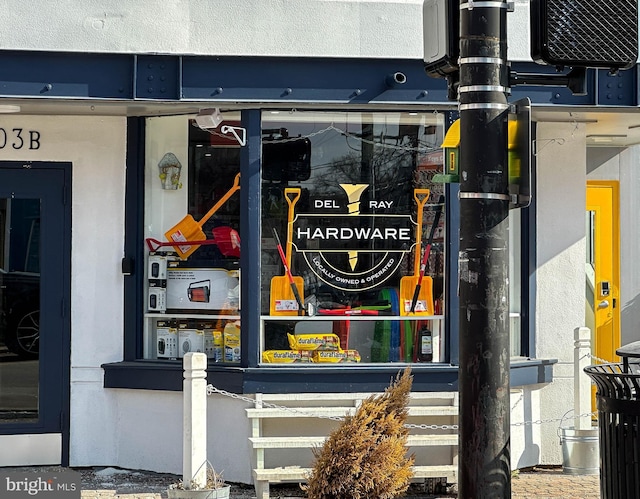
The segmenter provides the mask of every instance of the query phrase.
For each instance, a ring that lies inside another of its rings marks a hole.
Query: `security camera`
[[[223,121],[223,117],[218,108],[213,109],[203,109],[197,114],[195,119],[196,123],[201,129],[205,130],[209,130],[217,128],[219,124]]]

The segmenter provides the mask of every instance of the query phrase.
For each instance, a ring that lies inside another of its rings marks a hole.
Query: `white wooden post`
[[[591,418],[577,416],[591,412],[591,383],[589,378],[583,369],[592,363],[590,358],[591,348],[591,332],[589,328],[585,327],[579,327],[574,330],[574,417],[574,429],[591,429],[592,425]]]
[[[183,484],[186,489],[203,488],[206,484],[207,462],[207,430],[206,426],[207,416],[206,370],[207,364],[207,356],[203,353],[190,352],[186,354],[183,360],[184,377],[183,386]]]

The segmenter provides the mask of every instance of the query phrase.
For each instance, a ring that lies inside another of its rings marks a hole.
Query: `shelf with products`
[[[362,315],[340,316],[333,315],[313,316],[273,316],[263,315],[261,319],[262,329],[260,337],[261,364],[269,367],[294,364],[332,365],[339,364],[371,363],[376,364],[394,362],[441,362],[445,361],[444,342],[444,315],[385,316]]]
[[[211,268],[211,260],[203,261],[197,255],[184,260],[169,252],[152,252],[148,254],[147,269],[147,298],[144,333],[144,359],[181,359],[188,352],[205,352],[211,362],[236,364],[240,363],[240,273],[237,260],[223,262]]]
[[[238,364],[240,360],[240,315],[234,314],[227,315],[215,314],[190,314],[166,312],[168,313],[144,313],[145,325],[144,358],[149,359],[182,359],[187,352],[204,352],[212,362],[221,363]]]

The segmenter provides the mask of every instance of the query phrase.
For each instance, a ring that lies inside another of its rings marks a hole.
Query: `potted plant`
[[[206,483],[203,488],[197,484],[193,487],[187,488],[182,480],[177,483],[170,485],[167,494],[169,499],[228,499],[230,496],[230,490],[231,486],[225,483],[222,473],[217,472],[207,461]]]

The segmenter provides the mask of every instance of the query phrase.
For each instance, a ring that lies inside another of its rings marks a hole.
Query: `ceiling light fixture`
[[[598,134],[594,135],[587,135],[586,138],[591,141],[595,143],[612,143],[616,139],[622,139],[628,136],[625,134],[603,134],[599,135]]]
[[[21,111],[21,107],[19,105],[1,104],[0,105],[0,113],[5,114],[14,113],[18,113]]]
[[[598,123],[598,119],[582,118],[576,118],[571,117],[567,118],[539,118],[539,122],[552,123]]]

